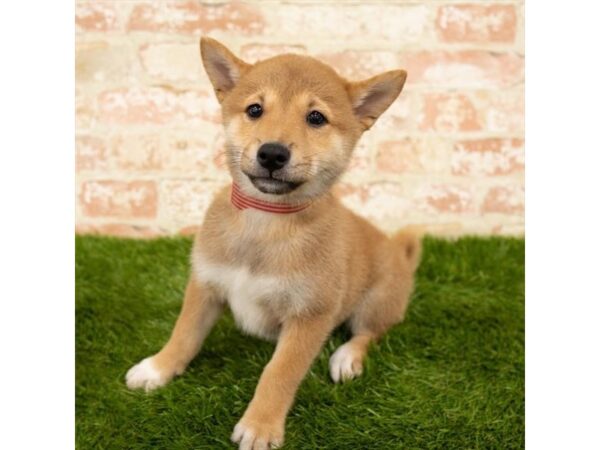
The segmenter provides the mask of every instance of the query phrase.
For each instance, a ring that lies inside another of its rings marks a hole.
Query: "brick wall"
[[[350,170],[337,188],[345,203],[389,231],[410,223],[422,224],[435,234],[523,234],[524,228],[524,9],[522,1],[370,1],[255,1],[251,2],[193,1],[78,1],[76,7],[76,111],[77,231],[130,236],[187,233],[199,224],[214,192],[230,180],[223,166],[223,139],[217,102],[199,60],[198,39],[202,33],[219,39],[249,62],[283,52],[307,53],[327,61],[349,78],[360,79],[388,69],[405,68],[409,77],[401,97],[361,139]]]

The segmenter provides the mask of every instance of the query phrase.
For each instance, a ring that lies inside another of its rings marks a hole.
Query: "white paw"
[[[330,358],[329,362],[330,376],[335,383],[352,379],[362,374],[363,369],[362,362],[362,355],[359,354],[353,349],[351,344],[347,343],[339,347]]]
[[[152,357],[148,357],[130,369],[126,375],[126,383],[128,388],[133,389],[143,388],[147,392],[162,386],[166,384],[169,380],[167,377],[162,376],[158,369],[154,365]]]
[[[283,443],[283,433],[275,429],[270,429],[270,427],[253,427],[245,424],[240,421],[234,428],[231,438],[232,442],[239,443],[239,450],[267,450],[280,448]]]

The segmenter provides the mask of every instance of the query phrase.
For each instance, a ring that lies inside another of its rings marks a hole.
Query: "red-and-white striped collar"
[[[278,214],[289,214],[298,212],[303,210],[310,206],[310,203],[306,203],[294,205],[286,204],[272,203],[253,198],[246,195],[241,191],[236,183],[233,183],[231,193],[231,203],[237,208],[241,210],[251,208],[267,212]]]

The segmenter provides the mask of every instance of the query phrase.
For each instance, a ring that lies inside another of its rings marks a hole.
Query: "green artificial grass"
[[[465,238],[453,242],[427,238],[424,244],[424,254],[407,319],[371,348],[362,377],[342,385],[333,385],[328,374],[328,357],[348,336],[343,328],[335,332],[303,382],[287,420],[285,449],[504,449],[524,448],[524,243],[522,239],[494,238]],[[275,346],[243,334],[236,329],[229,313],[221,319],[186,372],[167,386],[149,394],[125,389],[124,374],[135,362],[159,350],[168,337],[179,310],[187,277],[191,240],[180,238],[141,241],[94,237],[76,237],[76,441],[78,449],[207,449],[234,448],[228,438],[251,398],[258,379]]]

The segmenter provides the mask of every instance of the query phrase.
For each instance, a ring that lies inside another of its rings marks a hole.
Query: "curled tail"
[[[392,239],[398,252],[402,255],[413,272],[416,270],[420,262],[421,254],[421,239],[423,232],[419,228],[411,226],[402,229],[395,234]]]

